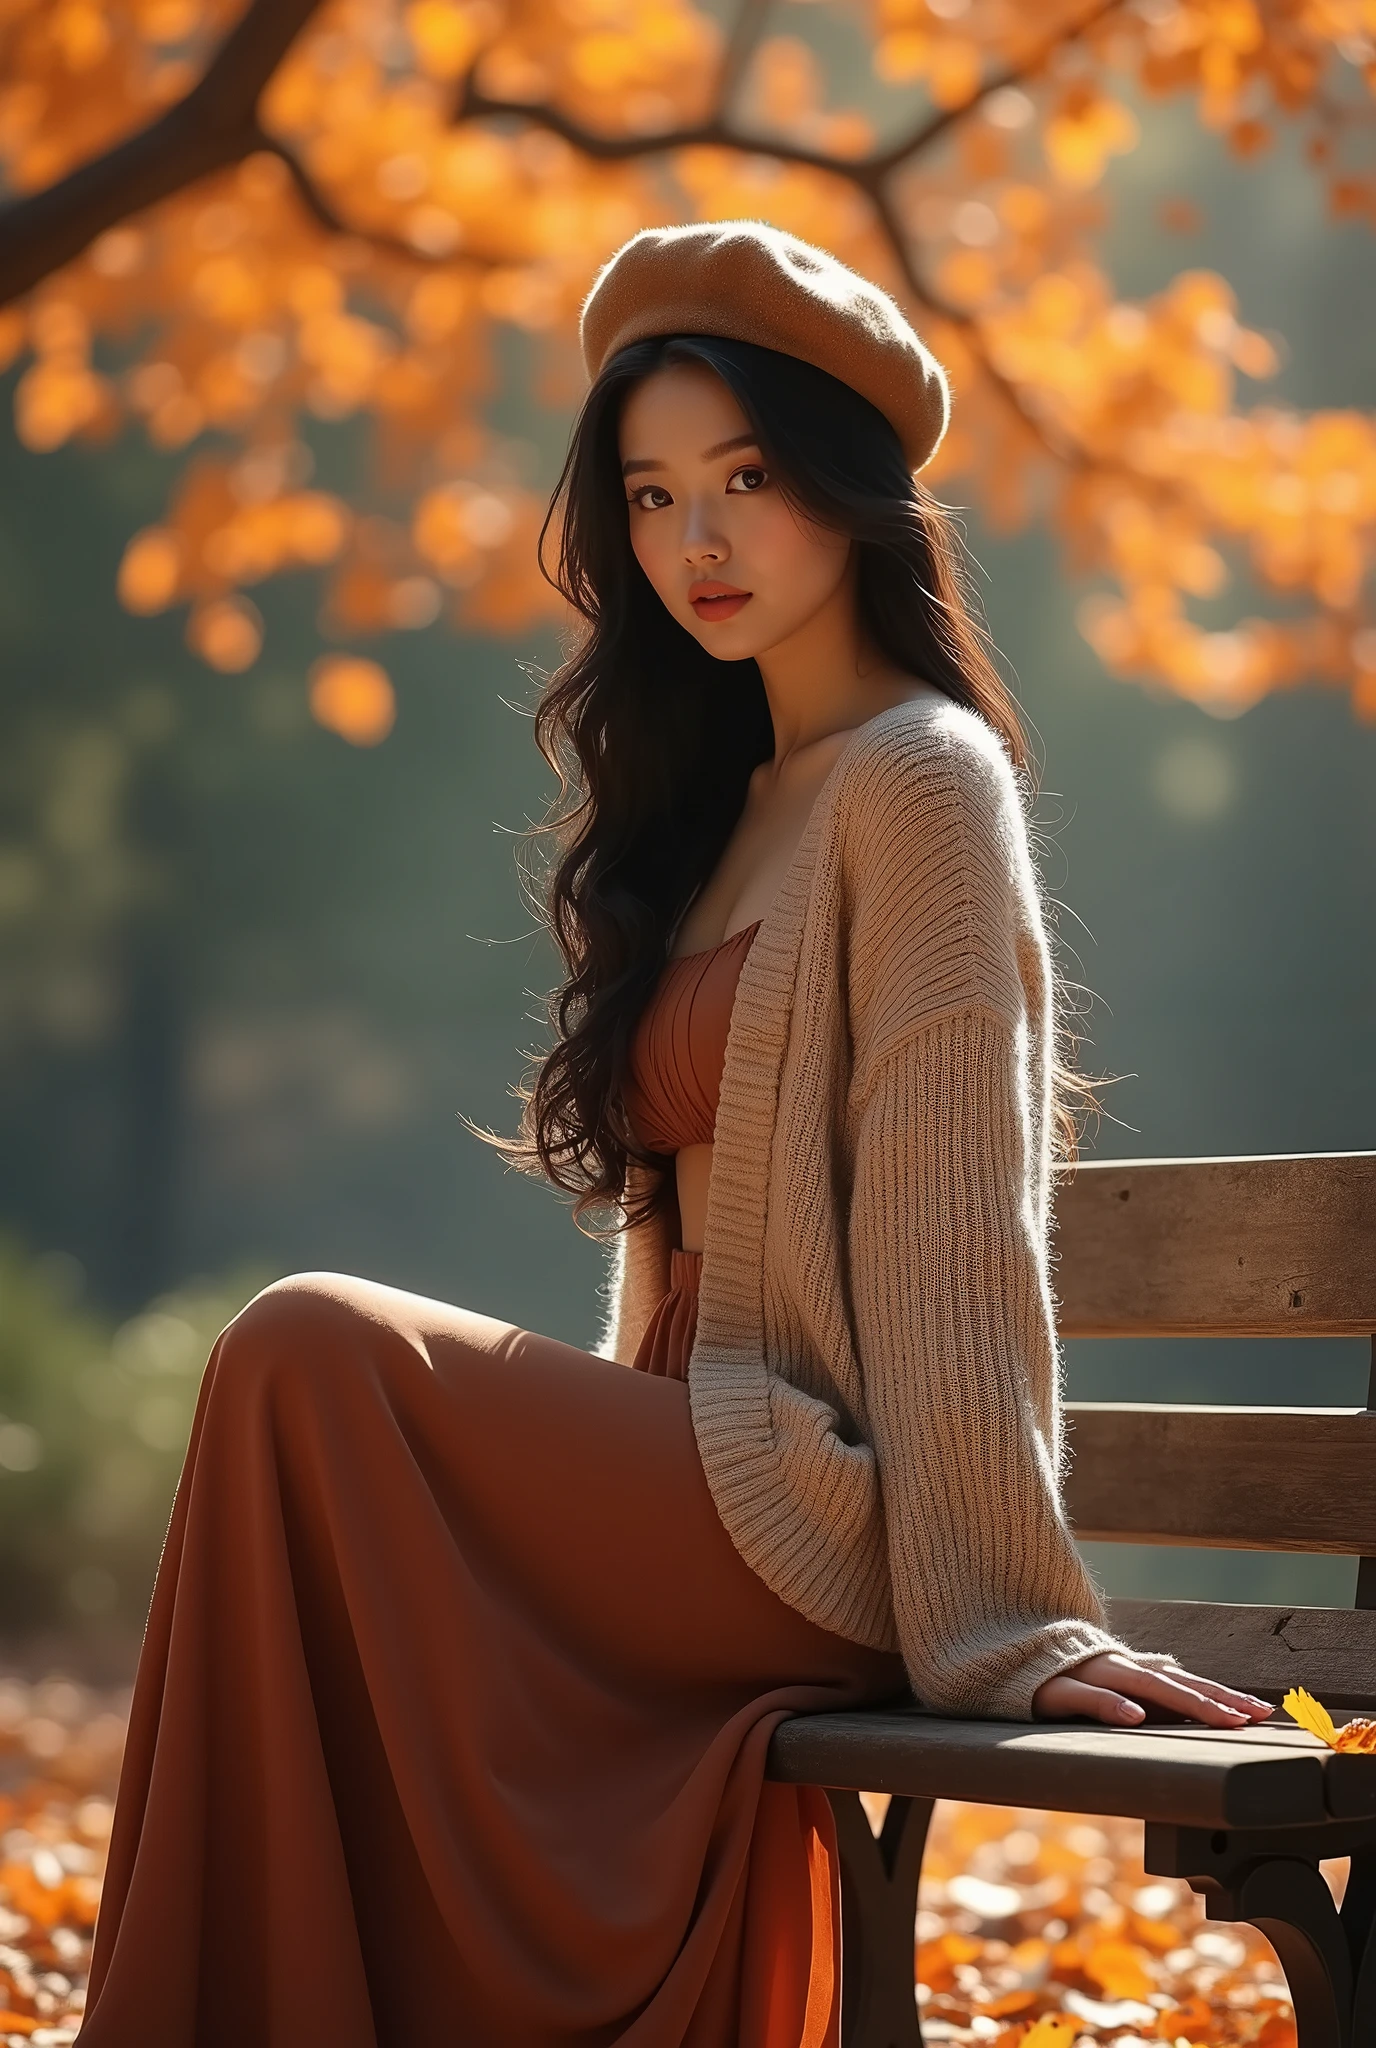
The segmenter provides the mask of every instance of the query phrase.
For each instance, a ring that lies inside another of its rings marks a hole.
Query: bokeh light
[[[359,656],[335,655],[322,657],[311,668],[309,682],[310,709],[317,722],[355,746],[370,747],[379,744],[392,730],[396,717],[395,692],[387,672],[376,662]]]
[[[192,611],[187,628],[187,644],[213,668],[224,673],[239,673],[251,667],[260,653],[263,637],[263,622],[257,607],[243,597],[226,597],[198,606]]]

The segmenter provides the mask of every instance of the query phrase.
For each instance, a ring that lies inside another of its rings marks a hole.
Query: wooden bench
[[[1139,1649],[1172,1650],[1188,1668],[1276,1701],[1300,1684],[1333,1708],[1376,1712],[1376,1152],[1086,1164],[1061,1179],[1056,1200],[1062,1336],[1370,1336],[1374,1380],[1365,1409],[1069,1404],[1074,1460],[1066,1502],[1078,1534],[1096,1539],[1359,1556],[1355,1610],[1122,1600],[1112,1603],[1113,1626]],[[773,1738],[770,1776],[828,1788],[843,1857],[843,2038],[847,2048],[920,2048],[913,1970],[915,1906],[925,1837],[936,1798],[1132,1817],[1144,1821],[1146,1870],[1188,1880],[1212,1919],[1250,1921],[1267,1935],[1285,1968],[1295,2005],[1300,2048],[1376,2048],[1376,1758],[1336,1754],[1285,1719],[1232,1733],[1176,1724],[1119,1732],[1092,1725],[947,1720],[914,1708],[792,1718]],[[1344,1908],[1337,1912],[1318,1863],[1352,1857]],[[871,1832],[859,1791],[892,1794],[881,1834]]]

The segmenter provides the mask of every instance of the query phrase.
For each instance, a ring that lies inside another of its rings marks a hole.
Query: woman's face
[[[713,655],[728,661],[756,657],[798,634],[834,599],[845,580],[851,554],[850,539],[806,524],[786,502],[736,399],[716,374],[702,364],[672,364],[653,373],[633,389],[623,409],[619,435],[632,547],[649,581],[669,612]]]

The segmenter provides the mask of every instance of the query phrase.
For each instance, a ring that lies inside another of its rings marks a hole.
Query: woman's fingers
[[[1145,1718],[1145,1712],[1140,1704],[1119,1693],[1065,1674],[1042,1683],[1034,1699],[1034,1710],[1040,1718],[1061,1720],[1083,1716],[1109,1725],[1138,1726]]]
[[[1264,1716],[1264,1703],[1254,1704],[1228,1689],[1216,1686],[1183,1669],[1162,1671],[1138,1666],[1128,1658],[1114,1653],[1104,1660],[1112,1670],[1088,1674],[1095,1683],[1107,1682],[1128,1696],[1210,1726],[1237,1727]]]
[[[1135,1726],[1146,1720],[1145,1706],[1161,1708],[1207,1726],[1236,1729],[1269,1716],[1272,1710],[1267,1703],[1179,1668],[1164,1671],[1140,1666],[1129,1656],[1118,1653],[1102,1653],[1043,1683],[1034,1699],[1034,1712],[1043,1719],[1085,1715],[1110,1725]]]
[[[1230,1706],[1254,1719],[1266,1719],[1275,1713],[1273,1705],[1255,1696],[1229,1688],[1191,1673],[1185,1674],[1192,1687],[1222,1704]]]
[[[1102,1676],[1131,1698],[1186,1715],[1207,1725],[1238,1726],[1249,1717],[1240,1710],[1211,1698],[1197,1688],[1192,1674],[1181,1670],[1178,1675],[1135,1665],[1126,1658],[1112,1654],[1107,1660],[1113,1671]],[[1096,1671],[1093,1681],[1100,1684],[1103,1680]]]
[[[1208,1726],[1237,1727],[1244,1725],[1250,1716],[1242,1710],[1211,1698],[1198,1688],[1193,1675],[1183,1670],[1173,1673],[1138,1666],[1125,1656],[1112,1653],[1095,1661],[1095,1668],[1080,1674],[1096,1684],[1108,1684],[1129,1697],[1184,1716]]]

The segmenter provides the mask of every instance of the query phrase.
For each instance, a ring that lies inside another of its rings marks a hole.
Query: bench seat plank
[[[1376,1412],[1359,1409],[1305,1409],[1089,1402],[1067,1404],[1067,1440],[1073,1463],[1066,1486],[1067,1511],[1078,1535],[1085,1539],[1354,1555],[1376,1555]]]
[[[770,1748],[769,1777],[825,1787],[1130,1817],[1206,1828],[1312,1826],[1329,1818],[1324,1776],[1334,1761],[1367,1766],[1367,1812],[1376,1813],[1376,1760],[1335,1758],[1315,1739],[1287,1726],[1272,1744],[1259,1728],[1243,1741],[1224,1731],[1170,1728],[1122,1732],[1087,1725],[946,1720],[912,1709],[796,1716],[778,1728]]]
[[[1109,1603],[1111,1627],[1122,1640],[1143,1651],[1171,1651],[1186,1668],[1221,1683],[1279,1702],[1289,1688],[1301,1685],[1331,1708],[1371,1711],[1376,1699],[1376,1610],[1220,1604],[1204,1602],[1115,1599]]]

